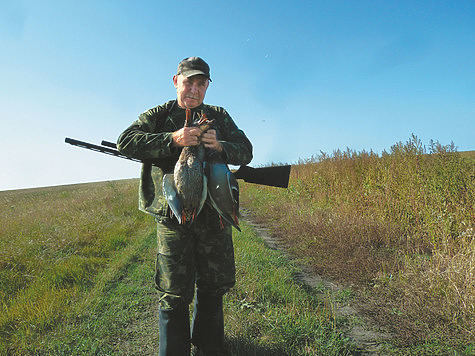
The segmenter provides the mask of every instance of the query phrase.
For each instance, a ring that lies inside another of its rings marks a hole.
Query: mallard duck
[[[188,222],[193,222],[200,212],[206,200],[207,194],[207,178],[204,173],[205,148],[201,142],[198,146],[188,146],[184,147],[175,166],[173,174],[165,174],[163,178],[163,191],[171,210],[181,224]],[[213,123],[213,120],[208,120],[203,113],[197,122],[192,122],[191,117],[191,111],[187,108],[186,113],[185,127],[190,126],[198,126],[203,133],[210,128]]]

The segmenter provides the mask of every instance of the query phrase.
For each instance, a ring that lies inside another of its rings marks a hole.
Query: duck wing
[[[182,223],[182,217],[183,205],[178,195],[176,187],[174,180],[174,174],[166,174],[163,176],[162,189],[163,193],[168,204],[170,208],[180,224]]]
[[[204,173],[203,175],[203,183],[202,194],[201,199],[199,205],[197,209],[196,216],[198,216],[198,215],[202,209],[207,198],[208,192],[208,179]]]

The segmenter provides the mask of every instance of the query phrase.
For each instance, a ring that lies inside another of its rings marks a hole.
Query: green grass
[[[78,302],[86,297],[98,282],[99,278],[124,251],[138,243],[137,237],[152,229],[149,220],[137,211],[137,180],[80,185],[0,192],[1,235],[0,286],[0,353],[17,353],[31,346],[37,338],[60,325]]]
[[[226,297],[226,333],[229,339],[230,349],[236,355],[336,355],[349,354],[352,349],[348,341],[342,335],[329,307],[318,296],[317,291],[311,291],[296,282],[294,277],[298,270],[281,252],[269,249],[247,224],[243,224],[243,233],[234,236],[237,266],[237,285]]]
[[[155,291],[152,284],[154,273],[153,259],[156,241],[156,237],[153,233],[146,236],[140,236],[138,243],[123,250],[120,256],[115,260],[98,276],[92,289],[72,306],[66,319],[51,331],[42,335],[37,342],[25,347],[24,352],[33,355],[80,355],[99,354],[103,355],[154,354],[158,347],[158,337],[157,300]]]
[[[0,198],[15,206],[16,213],[3,217],[2,240],[10,244],[2,244],[3,263],[1,273],[10,278],[1,280],[2,309],[0,329],[0,355],[152,355],[158,352],[158,300],[153,283],[156,247],[155,224],[152,219],[136,210],[136,180],[0,193]],[[341,334],[339,322],[331,313],[331,306],[324,300],[318,298],[319,291],[311,291],[294,281],[296,267],[281,253],[267,248],[252,229],[243,222],[243,232],[234,234],[237,275],[237,285],[225,298],[226,344],[232,355],[332,355],[351,354],[352,346]],[[22,226],[16,226],[15,221],[22,221]]]

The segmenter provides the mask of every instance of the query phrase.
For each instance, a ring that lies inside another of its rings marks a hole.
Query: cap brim
[[[206,77],[211,81],[211,79],[205,72],[197,70],[189,70],[191,71],[186,71],[179,74],[181,74],[187,78],[197,75],[202,75]]]

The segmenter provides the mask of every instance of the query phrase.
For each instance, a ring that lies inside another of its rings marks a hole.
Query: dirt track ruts
[[[315,293],[319,293],[322,299],[329,297],[333,299],[332,303],[336,317],[343,317],[349,319],[349,327],[342,331],[347,337],[351,339],[358,349],[358,355],[378,355],[382,354],[382,344],[390,339],[391,335],[382,331],[382,328],[361,311],[357,304],[356,299],[350,298],[344,302],[338,301],[336,296],[346,289],[342,286],[323,278],[313,273],[308,267],[298,264],[300,271],[295,277],[300,282],[311,288]],[[241,209],[242,218],[253,227],[269,248],[280,250],[286,253],[285,246],[271,232],[265,225],[256,222],[248,211]],[[293,257],[287,254],[291,258]]]

